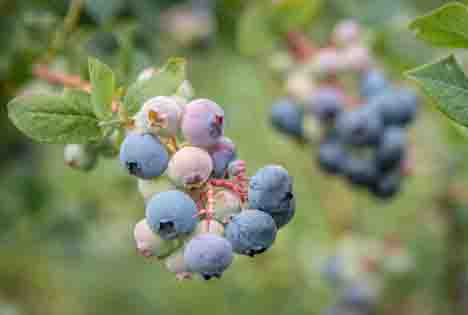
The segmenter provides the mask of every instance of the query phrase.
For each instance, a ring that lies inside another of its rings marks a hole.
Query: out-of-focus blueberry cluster
[[[325,258],[321,267],[322,275],[337,294],[337,297],[332,306],[323,313],[329,315],[343,315],[347,314],[364,315],[377,314],[377,305],[386,288],[384,283],[390,279],[396,279],[414,270],[415,263],[407,248],[399,241],[391,237],[384,240],[371,240],[358,237],[354,235],[347,235],[337,245],[336,252]]]
[[[336,26],[331,38],[330,45],[324,48],[308,48],[307,58],[300,54],[296,66],[289,65],[285,77],[288,96],[276,102],[271,109],[271,122],[276,129],[284,134],[301,141],[319,142],[316,159],[320,168],[326,173],[345,177],[353,186],[365,188],[378,198],[392,198],[400,189],[402,177],[408,171],[408,153],[407,127],[415,120],[418,108],[418,97],[412,89],[397,85],[390,81],[378,67],[365,44],[363,32],[358,24],[352,21],[345,21]],[[290,36],[295,45],[291,51],[292,56],[300,48],[296,37]]]
[[[246,164],[238,158],[234,141],[224,136],[225,117],[223,109],[213,101],[206,99],[192,99],[193,93],[187,80],[175,95],[153,97],[145,102],[131,120],[131,125],[120,147],[120,163],[129,173],[138,178],[138,188],[145,200],[146,208],[145,217],[135,225],[134,236],[139,253],[146,257],[153,257],[163,260],[166,267],[180,279],[191,278],[192,274],[198,274],[204,279],[219,278],[232,262],[235,253],[252,257],[268,250],[274,243],[278,230],[289,222],[294,215],[295,207],[292,179],[283,167],[276,165],[269,165],[262,168],[250,179],[246,176]],[[172,185],[170,191],[161,191],[155,180],[165,175]],[[147,69],[140,75],[139,80],[146,80],[156,73],[153,69]]]

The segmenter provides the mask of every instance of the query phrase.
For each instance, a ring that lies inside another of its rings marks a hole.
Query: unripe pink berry
[[[182,114],[182,110],[179,104],[171,97],[159,96],[150,99],[146,101],[139,112],[134,116],[135,126],[138,132],[151,133],[154,135],[160,135],[166,137],[171,137],[176,135],[179,127]]]
[[[370,68],[373,62],[371,55],[367,47],[360,45],[354,45],[345,49],[343,53],[343,59],[345,67],[348,70],[359,72],[365,71],[365,70]]]
[[[318,52],[314,58],[313,66],[314,72],[322,76],[326,76],[335,75],[344,70],[344,63],[343,56],[334,48],[324,48]]]
[[[214,102],[207,99],[197,99],[185,105],[184,110],[181,127],[182,127],[182,132],[186,140],[191,144],[198,147],[207,148],[211,147],[218,142],[219,138],[223,136],[224,128],[224,112],[221,107]]]
[[[198,187],[207,181],[210,176],[213,169],[213,163],[211,157],[205,150],[195,147],[190,146],[188,147],[184,147],[175,153],[170,160],[168,168],[168,176],[175,186],[179,188],[189,188]]]
[[[356,21],[352,20],[346,20],[337,24],[334,29],[332,36],[332,40],[335,45],[342,47],[346,47],[356,43],[360,40],[362,31],[360,25]]]

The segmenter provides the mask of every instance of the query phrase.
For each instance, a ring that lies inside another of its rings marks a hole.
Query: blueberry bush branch
[[[173,58],[158,70],[151,68],[142,71],[136,82],[127,87],[117,87],[113,70],[96,59],[89,59],[89,83],[76,76],[52,72],[45,66],[36,67],[33,74],[49,82],[67,87],[62,95],[42,94],[17,97],[8,104],[9,116],[18,129],[37,141],[65,144],[65,160],[68,166],[87,171],[94,167],[99,156],[112,157],[118,155],[123,168],[138,179],[138,187],[145,200],[145,217],[135,225],[134,234],[137,248],[141,255],[164,261],[168,270],[175,273],[177,279],[187,279],[197,273],[204,279],[219,278],[232,262],[234,253],[253,257],[266,251],[272,246],[278,231],[291,220],[296,211],[291,178],[283,167],[276,165],[263,166],[251,179],[247,175],[246,162],[239,159],[234,141],[224,136],[225,113],[217,103],[207,99],[193,99],[193,90],[185,75],[185,59]],[[162,192],[153,188],[154,182],[163,175],[171,182],[171,190]]]

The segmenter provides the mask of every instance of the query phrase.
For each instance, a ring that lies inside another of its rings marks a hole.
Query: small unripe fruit
[[[305,71],[296,71],[292,73],[287,77],[286,86],[286,90],[288,95],[299,102],[305,102],[310,95],[314,92],[315,88],[314,83]]]
[[[198,147],[209,148],[215,145],[223,135],[224,129],[224,111],[215,103],[206,99],[197,99],[185,105],[181,127],[185,139],[191,144]]]
[[[154,135],[160,135],[166,137],[172,137],[176,135],[179,127],[182,114],[182,110],[179,104],[171,97],[159,96],[150,99],[144,103],[140,111],[135,115],[134,119],[136,130],[142,133],[150,133]]]
[[[326,48],[319,51],[315,57],[313,63],[312,67],[314,72],[321,76],[328,76],[335,75],[343,71],[345,65],[343,57],[336,49],[332,48]]]
[[[225,190],[217,192],[214,196],[214,203],[215,219],[222,223],[228,223],[232,217],[241,211],[241,201],[239,197],[235,193]]]
[[[372,66],[373,61],[370,53],[367,47],[360,45],[354,45],[347,48],[346,49],[342,58],[345,68],[351,70],[351,71],[362,72],[368,69]]]
[[[345,20],[335,26],[332,36],[332,40],[335,45],[342,47],[346,47],[356,43],[360,40],[362,31],[360,25],[356,21],[352,20]]]
[[[169,178],[176,187],[181,188],[194,188],[198,187],[207,181],[213,169],[213,163],[211,157],[205,150],[195,147],[184,147],[173,155],[169,163],[168,170],[168,174]]]
[[[176,273],[178,277],[182,278],[189,278],[190,274],[184,258],[184,252],[185,248],[180,248],[165,259],[165,265],[168,270],[173,273]]]
[[[92,169],[96,166],[98,156],[94,149],[86,145],[80,144],[67,144],[64,149],[64,159],[66,164],[71,167],[80,170],[84,171],[88,171]]]
[[[134,230],[134,237],[136,242],[136,246],[139,253],[145,257],[149,257],[154,256],[160,258],[169,255],[176,250],[180,246],[180,242],[176,240],[165,240],[153,232],[148,225],[146,219],[143,219],[136,224]]]

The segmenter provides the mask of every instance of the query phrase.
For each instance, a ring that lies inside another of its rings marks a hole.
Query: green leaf
[[[283,32],[286,32],[309,26],[312,23],[318,12],[322,3],[322,0],[283,0],[274,5],[272,21],[275,28]]]
[[[417,18],[408,26],[411,30],[415,31],[418,38],[436,46],[452,48],[468,48],[468,9],[465,5],[455,2],[443,6],[423,16]]]
[[[436,101],[437,108],[451,119],[464,126],[468,126],[468,80],[463,71],[457,62],[454,56],[450,55],[434,63],[421,66],[406,73],[409,78],[414,80],[420,84],[425,92]]]
[[[22,96],[15,98],[7,105],[9,118],[18,129],[33,139],[40,142],[65,144],[66,143],[84,143],[95,142],[101,139],[102,135],[99,126],[99,121],[93,112],[90,97],[87,93],[76,90],[70,90],[62,95],[52,95],[42,94]]]
[[[89,58],[88,63],[89,74],[92,87],[91,96],[92,103],[94,107],[94,111],[97,117],[104,119],[111,115],[111,106],[113,98],[115,86],[115,79],[113,71],[106,65],[98,60],[94,58]]]
[[[129,87],[127,93],[124,98],[123,103],[129,115],[133,115],[138,111],[145,101],[153,97],[160,96],[169,96],[174,94],[185,79],[185,71],[186,61],[182,58],[170,58],[164,67],[149,79],[136,82]]]
[[[237,33],[237,40],[239,49],[242,54],[249,56],[256,56],[265,55],[274,50],[275,44],[275,35],[271,26],[272,18],[271,14],[272,10],[271,6],[267,3],[254,3],[246,8],[239,19]]]

